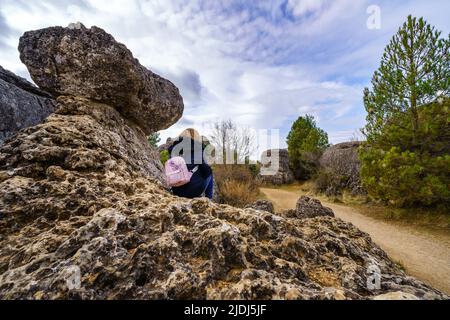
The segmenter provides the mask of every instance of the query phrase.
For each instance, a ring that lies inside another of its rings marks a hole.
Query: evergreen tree
[[[394,36],[385,50],[379,70],[375,72],[372,81],[373,90],[366,88],[364,94],[364,104],[368,113],[367,122],[364,132],[368,140],[376,139],[382,128],[398,112],[407,113],[410,119],[414,137],[419,129],[419,124],[418,108],[422,105],[435,101],[440,97],[450,96],[450,36],[446,39],[440,38],[441,33],[426,22],[423,18],[419,19],[409,16],[404,24]]]
[[[307,114],[306,117],[300,117],[295,121],[287,138],[288,149],[291,166],[297,178],[302,180],[309,179],[316,169],[316,162],[318,157],[323,150],[329,146],[328,137],[327,133],[318,127],[313,117]]]
[[[161,139],[160,137],[160,133],[156,132],[158,133],[154,133],[149,136],[148,135],[148,140],[149,144],[155,148],[157,148],[159,143],[160,143]]]
[[[379,70],[375,72],[372,82],[372,90],[366,88],[364,94],[365,107],[368,113],[367,124],[363,131],[368,140],[360,150],[361,166],[361,177],[364,185],[372,197],[398,206],[431,205],[448,204],[450,195],[448,187],[450,182],[448,172],[450,157],[449,153],[450,137],[448,122],[450,86],[450,37],[440,39],[441,33],[431,26],[422,18],[418,19],[409,16],[406,23],[402,26],[386,48]]]

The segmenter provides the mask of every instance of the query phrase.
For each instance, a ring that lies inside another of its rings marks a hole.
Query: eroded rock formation
[[[47,81],[44,74],[40,75],[42,83],[55,83],[53,93],[58,93],[58,111],[44,123],[24,130],[0,148],[0,282],[0,299],[265,299],[370,299],[382,294],[398,292],[421,299],[436,299],[449,298],[438,291],[406,275],[367,235],[353,226],[333,217],[319,217],[307,219],[285,217],[254,209],[241,209],[212,203],[206,199],[189,200],[173,197],[160,184],[160,164],[147,142],[141,126],[115,105],[96,102],[82,94],[59,92],[60,86],[49,71]],[[84,49],[86,34],[92,34],[90,47],[95,53],[95,42],[102,46],[103,38],[84,30],[73,32],[60,28],[38,32],[46,46],[40,54],[44,68],[49,58],[62,51],[45,37],[63,34],[71,35],[71,47]],[[368,285],[374,269],[379,271],[381,287],[372,289]],[[167,117],[158,118],[159,112],[154,112],[155,121],[168,124]],[[31,47],[24,38],[21,46],[22,50]],[[165,96],[164,89],[161,95],[152,97],[157,101]],[[36,68],[38,60],[26,60]],[[92,79],[85,79],[85,84],[92,83]]]
[[[367,193],[363,188],[360,176],[360,163],[358,153],[358,149],[362,143],[358,142],[347,142],[345,143],[337,144],[325,150],[319,161],[322,174],[322,181],[320,187],[321,191],[330,196],[341,194],[345,189],[354,195],[359,195]]]
[[[17,76],[11,72],[0,67],[0,146],[5,139],[13,135],[20,130],[40,123],[49,115],[55,111],[55,103],[50,94],[46,93],[24,79]]]

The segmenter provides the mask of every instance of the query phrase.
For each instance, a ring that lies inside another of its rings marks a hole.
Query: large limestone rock
[[[21,37],[19,45],[20,57],[27,67],[35,83],[42,89],[47,91],[56,97],[63,95],[70,95],[87,98],[113,106],[125,117],[135,122],[147,134],[167,128],[176,122],[182,115],[184,107],[182,99],[177,88],[169,81],[144,68],[125,46],[115,41],[113,37],[100,28],[94,27],[88,29],[81,24],[73,24],[69,28],[53,27],[40,30],[27,32]]]
[[[269,168],[273,165],[272,161],[278,157],[279,161],[279,167],[278,171],[273,173],[269,175],[264,175],[260,174],[259,177],[262,182],[268,184],[277,185],[290,184],[294,182],[294,174],[290,168],[289,159],[289,154],[287,149],[276,149],[272,150],[268,150],[264,152],[261,158],[261,162],[264,168]]]
[[[15,138],[7,141],[0,149],[0,279],[0,299],[340,299],[369,299],[391,292],[401,292],[423,299],[448,299],[444,294],[406,275],[367,235],[353,226],[333,217],[319,217],[307,219],[289,218],[253,209],[241,209],[212,203],[206,199],[187,200],[173,196],[164,189],[159,181],[158,163],[152,161],[154,151],[149,148],[143,132],[136,123],[125,118],[118,107],[90,100],[85,97],[59,96],[58,111],[44,123],[21,131]],[[381,287],[373,289],[367,287],[374,268],[382,275]]]
[[[13,135],[19,130],[41,123],[49,115],[55,111],[56,104],[50,95],[22,78],[17,76],[11,72],[4,69],[0,65],[0,146],[5,139]]]
[[[342,193],[343,190],[347,190],[356,195],[364,194],[366,193],[362,185],[360,175],[360,163],[358,153],[358,149],[362,143],[359,142],[347,142],[332,146],[325,151],[319,160],[322,173],[326,178],[321,184],[320,189],[328,195],[336,195]]]

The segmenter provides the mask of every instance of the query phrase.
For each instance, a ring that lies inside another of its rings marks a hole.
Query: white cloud
[[[242,125],[258,128],[280,128],[285,134],[296,117],[307,113],[315,115],[320,125],[329,132],[333,141],[345,140],[345,136],[364,125],[364,111],[362,105],[362,90],[369,82],[372,73],[377,66],[384,46],[410,11],[418,15],[422,14],[447,33],[450,28],[446,13],[450,6],[446,0],[435,0],[432,6],[416,0],[398,2],[380,1],[383,18],[382,29],[374,32],[366,29],[366,8],[371,1],[342,0],[338,1],[322,0],[230,1],[193,0],[188,2],[175,0],[80,0],[50,1],[0,0],[0,31],[8,30],[8,34],[0,37],[0,64],[23,76],[27,72],[20,62],[17,50],[18,38],[24,31],[55,25],[66,25],[74,21],[82,21],[86,26],[97,25],[112,34],[117,40],[126,44],[142,64],[173,81],[180,89],[185,99],[186,109],[182,121],[163,133],[163,137],[176,135],[187,126],[194,126],[207,132],[212,121],[230,118]],[[1,43],[7,43],[7,48],[1,48]]]
[[[289,0],[287,5],[288,9],[292,10],[293,15],[298,17],[302,16],[306,14],[315,12],[321,9],[324,5],[326,1],[324,0]]]

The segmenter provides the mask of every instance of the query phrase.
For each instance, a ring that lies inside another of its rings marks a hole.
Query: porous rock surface
[[[26,80],[5,69],[0,66],[0,146],[5,139],[13,135],[20,130],[43,122],[47,116],[54,112],[56,103],[49,94],[41,90]]]
[[[26,64],[33,80],[39,87],[57,97],[61,95],[70,95],[87,98],[113,106],[125,117],[137,123],[147,135],[169,127],[181,118],[184,107],[178,88],[169,81],[155,74],[141,65],[133,56],[126,46],[115,41],[114,37],[95,26],[89,29],[81,24],[72,24],[70,28],[53,27],[35,31],[26,32],[21,38],[19,43],[20,59]]]
[[[305,299],[369,299],[391,292],[401,292],[422,299],[445,299],[445,295],[407,275],[365,234],[352,225],[330,216],[305,219],[282,217],[269,212],[214,204],[206,199],[189,200],[176,197],[167,192],[159,181],[158,164],[151,161],[154,157],[143,132],[135,123],[124,118],[117,108],[81,97],[59,96],[58,111],[44,123],[22,131],[0,148],[0,284],[0,299]],[[382,277],[380,289],[370,290],[367,284],[374,268],[379,268]]]

